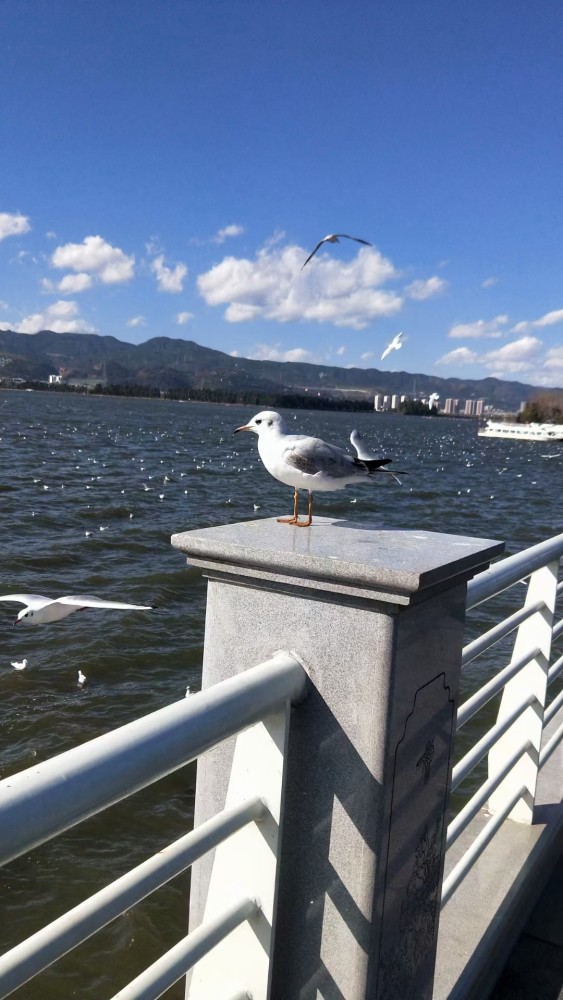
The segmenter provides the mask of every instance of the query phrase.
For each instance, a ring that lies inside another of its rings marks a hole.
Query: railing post
[[[247,668],[280,648],[295,651],[311,679],[307,699],[292,712],[287,754],[287,776],[270,985],[254,999],[295,1000],[320,996],[350,1000],[431,1000],[450,774],[468,578],[485,568],[504,547],[498,542],[419,531],[395,531],[318,517],[311,529],[292,528],[269,519],[181,533],[171,540],[209,579],[203,674],[204,687]],[[234,748],[227,744],[206,755],[198,764],[196,824],[225,806]],[[213,858],[198,863],[193,872],[190,911],[191,929],[201,923],[213,877]],[[225,969],[225,997],[245,987],[244,968]]]
[[[530,575],[524,607],[542,600],[543,606],[518,627],[510,663],[539,649],[538,654],[505,685],[500,705],[498,719],[499,723],[530,695],[534,695],[534,702],[514,723],[488,753],[488,777],[494,777],[501,771],[517,746],[522,746],[527,739],[533,746],[512,769],[490,798],[488,805],[491,813],[499,812],[518,788],[525,787],[528,794],[519,800],[509,815],[510,819],[525,823],[532,823],[538,773],[551,645],[559,562],[558,558]]]

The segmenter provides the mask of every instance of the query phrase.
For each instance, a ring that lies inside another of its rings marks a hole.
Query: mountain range
[[[162,337],[156,337],[137,345],[99,334],[57,333],[47,330],[32,335],[0,330],[0,379],[18,378],[45,380],[62,369],[68,381],[120,385],[134,384],[167,389],[195,388],[235,392],[296,393],[314,392],[326,396],[371,396],[375,393],[417,395],[439,394],[442,402],[447,398],[480,399],[498,409],[515,411],[523,401],[535,397],[540,390],[532,385],[489,377],[478,380],[440,377],[402,371],[386,371],[318,365],[302,362],[285,362],[240,358],[202,346],[192,341]]]

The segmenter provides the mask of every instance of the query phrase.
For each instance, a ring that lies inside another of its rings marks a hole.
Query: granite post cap
[[[467,536],[461,536],[423,530],[384,529],[373,523],[317,517],[308,529],[278,523],[275,518],[261,519],[181,532],[172,536],[170,544],[186,554],[189,563],[210,572],[240,576],[329,590],[340,588],[346,592],[399,603],[409,603],[413,595],[445,584],[465,581],[488,567],[492,559],[504,551],[504,542]]]

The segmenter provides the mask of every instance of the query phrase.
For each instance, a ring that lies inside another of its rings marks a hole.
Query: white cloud
[[[420,279],[413,282],[405,288],[405,293],[409,298],[421,301],[442,293],[448,288],[448,281],[437,276],[433,276],[425,280]]]
[[[436,365],[462,365],[478,362],[478,356],[476,352],[472,351],[466,347],[461,347],[451,351],[436,361]]]
[[[563,379],[563,346],[548,349],[544,362],[545,376],[546,380],[543,384],[550,384],[550,379],[559,379],[559,385]]]
[[[194,314],[187,311],[183,311],[176,314],[176,321],[178,325],[183,325],[187,324],[190,320],[194,318]]]
[[[127,282],[134,276],[135,259],[133,255],[128,256],[119,248],[111,246],[100,235],[86,237],[81,244],[70,243],[57,247],[53,253],[51,259],[52,266],[59,269],[67,269],[83,274],[87,274],[105,284],[114,284]]]
[[[531,336],[525,336],[517,340],[506,344],[497,350],[488,352],[482,357],[482,363],[498,377],[503,378],[508,375],[521,374],[530,370],[530,363],[535,361],[540,350],[543,345],[539,338]]]
[[[232,224],[219,229],[217,233],[211,238],[210,242],[217,244],[223,244],[227,239],[235,237],[242,234],[244,231],[244,227],[240,225]]]
[[[229,353],[231,357],[239,357],[239,352],[238,350],[234,350],[230,352]]]
[[[352,261],[345,263],[324,256],[303,272],[302,266],[308,252],[295,244],[279,248],[268,245],[260,250],[254,260],[229,256],[197,279],[199,291],[208,305],[227,305],[224,315],[228,323],[265,319],[280,322],[300,321],[326,323],[360,329],[379,316],[393,315],[401,309],[404,300],[397,293],[381,288],[386,282],[397,275],[392,263],[374,248],[363,247]]]
[[[256,345],[254,351],[247,356],[253,359],[289,362],[300,362],[317,363],[321,360],[309,350],[300,347],[286,350],[282,349],[280,343],[271,345],[263,344]]]
[[[563,321],[563,308],[558,310],[554,310],[547,313],[534,322],[534,327],[540,328],[556,324]]]
[[[133,328],[141,327],[146,325],[146,319],[143,315],[138,315],[127,320],[127,326]]]
[[[542,355],[544,344],[539,338],[532,336],[524,336],[503,345],[497,349],[480,354],[465,347],[457,348],[436,361],[437,365],[461,366],[467,364],[476,364],[482,366],[489,374],[502,379],[516,379],[537,385],[554,386],[561,385],[563,378],[563,347],[550,348]]]
[[[151,270],[156,276],[158,285],[158,290],[173,293],[178,293],[183,291],[183,281],[188,272],[187,266],[182,263],[177,264],[174,268],[167,267],[164,263],[164,254],[159,254],[152,262],[150,266]]]
[[[513,327],[511,332],[519,333],[523,333],[535,328],[542,328],[563,322],[563,309],[558,309],[547,313],[535,320],[531,321],[524,321],[520,322]]]
[[[82,333],[95,332],[95,328],[91,326],[79,317],[79,311],[77,303],[69,300],[58,300],[50,305],[41,313],[32,314],[24,318],[20,323],[13,324],[1,323],[0,329],[6,330],[10,329],[20,333],[33,334],[43,330],[50,330],[57,333],[68,332]]]
[[[460,324],[456,324],[449,330],[448,337],[455,339],[462,339],[499,338],[503,336],[504,332],[501,328],[507,324],[508,320],[508,315],[500,314],[490,321],[480,320],[470,323]]]
[[[78,273],[65,275],[57,285],[57,290],[64,294],[75,294],[85,290],[91,287],[93,283],[92,277],[83,271]]]
[[[481,283],[481,287],[486,289],[494,286],[498,282],[498,278],[494,276],[490,276]]]
[[[10,236],[26,234],[31,228],[29,218],[21,214],[15,213],[0,212],[0,241]]]
[[[362,361],[368,361],[374,358],[375,355],[374,352],[369,351],[361,354],[361,357],[360,355]]]
[[[336,353],[339,356],[343,356],[346,352],[346,347],[342,345],[337,348]]]

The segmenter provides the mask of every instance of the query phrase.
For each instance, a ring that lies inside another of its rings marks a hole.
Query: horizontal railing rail
[[[266,662],[156,712],[0,782],[0,849],[3,864],[190,762],[224,741],[284,712],[289,704],[298,702],[306,695],[307,677],[302,664],[290,653],[279,652]],[[267,802],[256,794],[223,811],[151,857],[0,956],[0,998],[4,998],[125,911],[249,825],[273,819]],[[244,921],[259,913],[261,905],[259,898],[243,897],[228,902],[222,911],[187,936],[118,993],[113,1000],[154,1000]]]
[[[297,701],[305,694],[306,676],[301,664],[292,655],[279,653],[268,661],[222,682],[209,689],[175,703],[17,774],[0,782],[0,864],[5,863],[192,761],[220,742],[255,723],[287,701]]]
[[[563,590],[563,581],[557,582],[558,565],[563,556],[563,533],[495,564],[469,582],[467,593],[467,611],[475,608],[521,581],[530,580],[522,606],[465,646],[462,652],[463,668],[512,632],[516,632],[513,654],[508,664],[501,668],[459,706],[457,717],[457,730],[464,726],[496,696],[504,692],[497,721],[484,732],[452,769],[452,792],[460,786],[488,753],[489,757],[489,776],[473,794],[448,825],[446,844],[448,850],[486,805],[492,816],[442,883],[442,906],[448,901],[504,822],[521,802],[528,816],[532,816],[535,791],[535,776],[563,739],[563,724],[542,744],[542,732],[563,707],[563,691],[556,694],[545,709],[546,691],[549,685],[563,674],[563,658],[561,654],[550,666],[551,648],[563,633],[563,619],[554,622],[555,605]],[[503,750],[490,762],[502,742]]]
[[[222,913],[185,937],[153,964],[114,996],[111,1000],[154,1000],[161,995],[241,924],[259,911],[259,906],[256,900],[244,898],[238,902],[226,907]]]
[[[553,537],[497,562],[488,569],[479,574],[468,583],[466,607],[468,611],[524,579],[536,570],[546,565],[553,560],[562,558],[563,552],[563,533]]]
[[[148,895],[184,871],[205,854],[248,823],[261,821],[267,809],[261,800],[253,799],[233,809],[224,811],[176,841],[61,916],[0,957],[0,995],[4,997],[52,964],[73,948],[80,944]]]

